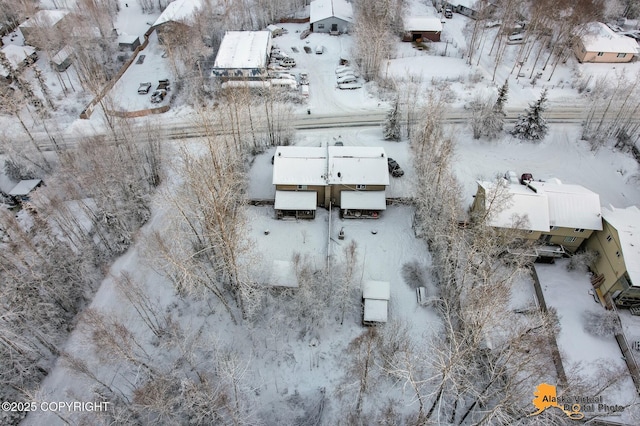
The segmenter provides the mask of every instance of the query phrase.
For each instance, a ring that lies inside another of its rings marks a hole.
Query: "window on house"
[[[598,52],[597,55],[599,57],[604,56],[604,52]]]
[[[550,226],[550,231],[556,230],[558,228],[555,226]]]
[[[626,53],[618,53],[617,56],[618,58],[622,58],[626,57]]]
[[[531,234],[535,231],[531,230],[527,230],[528,235],[529,234]]]
[[[325,25],[323,24],[318,24],[318,29],[324,29],[325,27]]]
[[[616,251],[616,256],[618,257],[622,256],[621,255],[619,251]]]
[[[585,229],[577,228],[573,230],[575,231],[573,232],[578,232],[582,233],[586,230]]]
[[[300,190],[305,190],[307,189],[307,185],[297,185],[297,189]]]
[[[612,236],[610,235],[609,234],[606,238],[607,241],[610,242],[612,241]]]
[[[366,185],[362,184],[363,185],[356,185],[356,189],[358,190],[362,190],[366,189]]]
[[[576,241],[578,239],[575,237],[565,237],[564,240],[564,242],[568,243],[572,243]]]

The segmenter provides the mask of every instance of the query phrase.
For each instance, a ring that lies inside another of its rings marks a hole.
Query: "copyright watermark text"
[[[30,412],[34,411],[55,412],[102,412],[107,411],[110,404],[110,402],[101,401],[97,402],[93,401],[84,402],[78,401],[69,402],[65,401],[39,402],[15,402],[5,401],[0,404],[1,411],[8,412]]]

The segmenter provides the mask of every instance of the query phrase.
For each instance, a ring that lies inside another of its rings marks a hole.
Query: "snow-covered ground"
[[[598,336],[588,332],[586,326],[588,313],[603,313],[604,309],[589,292],[592,287],[587,273],[583,271],[570,271],[566,270],[567,260],[561,260],[552,265],[544,264],[536,264],[536,269],[547,306],[556,310],[561,328],[556,338],[564,368],[568,376],[576,376],[588,381],[593,380],[602,372],[622,372],[624,376],[602,391],[603,404],[628,407],[621,413],[613,413],[609,410],[596,408],[594,412],[586,414],[602,417],[612,414],[611,420],[624,422],[628,424],[636,424],[638,418],[637,391],[628,371],[619,347],[613,335]],[[597,388],[594,382],[591,389]]]

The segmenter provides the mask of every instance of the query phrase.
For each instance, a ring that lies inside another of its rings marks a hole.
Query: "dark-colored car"
[[[404,171],[403,170],[396,161],[392,158],[388,157],[388,169],[392,176],[395,177],[400,177],[404,175]]]
[[[158,103],[162,102],[162,101],[166,95],[166,90],[157,90],[152,94],[151,98],[151,102],[154,103]]]
[[[444,12],[444,17],[448,19],[451,19],[453,17],[453,13],[451,9],[447,8],[446,8]]]

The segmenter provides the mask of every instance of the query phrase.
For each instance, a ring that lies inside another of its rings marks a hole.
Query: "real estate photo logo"
[[[576,420],[580,420],[585,417],[585,413],[602,415],[619,413],[623,411],[625,407],[620,405],[605,404],[602,395],[596,396],[574,395],[557,397],[557,386],[545,383],[540,383],[533,393],[534,395],[532,402],[537,411],[529,414],[529,417],[538,415],[550,408],[556,408],[561,410],[570,418]]]

